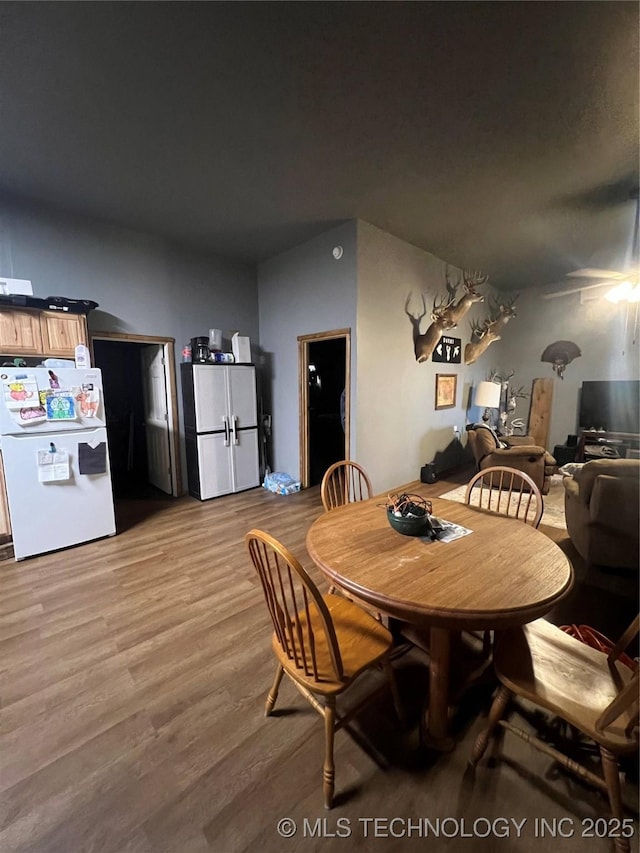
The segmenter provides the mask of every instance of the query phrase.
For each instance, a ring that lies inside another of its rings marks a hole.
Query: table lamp
[[[501,397],[501,385],[490,381],[480,381],[476,389],[474,396],[474,405],[480,407],[485,407],[482,419],[484,422],[488,422],[490,418],[490,414],[489,409],[494,408],[499,409]]]

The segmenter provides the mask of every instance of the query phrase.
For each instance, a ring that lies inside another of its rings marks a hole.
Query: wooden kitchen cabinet
[[[74,359],[76,345],[80,343],[88,344],[88,332],[85,314],[74,314],[57,311],[45,311],[34,309],[26,309],[3,306],[0,310],[0,355],[33,356],[53,356]]]
[[[59,312],[49,312],[43,311],[40,316],[40,325],[42,338],[43,354],[50,356],[70,357],[74,358],[76,346],[80,343],[88,344],[87,326],[85,315],[71,314]]]
[[[23,355],[38,355],[42,353],[42,338],[39,311],[2,308],[0,312],[0,353]]]

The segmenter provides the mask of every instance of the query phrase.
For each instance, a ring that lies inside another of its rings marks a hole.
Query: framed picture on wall
[[[436,374],[435,410],[455,407],[456,403],[457,381],[457,374]]]

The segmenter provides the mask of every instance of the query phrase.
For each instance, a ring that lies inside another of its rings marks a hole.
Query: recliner
[[[491,467],[504,466],[522,471],[531,477],[543,495],[549,492],[551,477],[556,471],[557,465],[555,458],[542,447],[536,445],[532,436],[497,436],[494,430],[483,424],[467,425],[468,442],[476,461],[478,471]]]
[[[567,529],[572,542],[582,557],[589,563],[608,567],[637,569],[639,565],[640,487],[640,460],[624,459],[610,460],[600,459],[587,462],[571,477],[565,477],[563,483],[565,490],[565,513]]]

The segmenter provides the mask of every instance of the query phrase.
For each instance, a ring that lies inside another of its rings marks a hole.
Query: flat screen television
[[[582,385],[579,412],[579,428],[584,429],[603,429],[610,432],[640,433],[640,380],[612,380],[610,381],[585,381]]]

